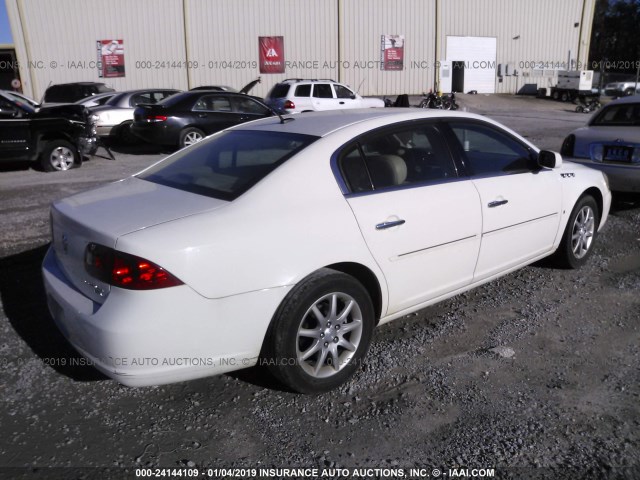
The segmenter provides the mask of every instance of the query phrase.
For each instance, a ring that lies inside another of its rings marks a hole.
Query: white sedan
[[[51,209],[53,242],[42,266],[50,310],[67,339],[102,372],[128,386],[156,385],[214,375],[259,364],[268,366],[289,388],[306,393],[326,391],[344,383],[364,360],[375,327],[487,282],[554,253],[559,264],[575,268],[582,265],[592,253],[597,232],[607,220],[611,197],[605,174],[576,164],[563,164],[560,154],[540,150],[516,133],[484,117],[465,113],[403,109],[366,109],[269,118],[231,128],[172,155],[135,176],[56,202]]]

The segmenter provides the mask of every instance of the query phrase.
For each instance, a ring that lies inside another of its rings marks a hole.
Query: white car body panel
[[[469,284],[472,280],[480,246],[482,218],[478,195],[471,181],[461,181],[436,185],[426,188],[409,188],[383,194],[354,196],[348,200],[369,248],[385,275],[389,286],[389,314],[411,307],[428,299]],[[404,220],[404,224],[386,229],[376,229],[376,224]]]
[[[472,180],[479,192],[482,206],[482,245],[473,280],[481,280],[498,272],[520,264],[542,253],[551,251],[559,229],[561,192],[560,176],[554,170],[545,170],[535,173],[527,173],[478,179]],[[494,207],[488,206],[493,202],[504,202],[508,202]],[[544,191],[544,196],[535,194]]]
[[[322,137],[288,160],[232,202],[218,200],[133,178],[69,197],[54,204],[53,245],[42,268],[51,312],[64,335],[103,372],[129,386],[162,384],[217,374],[254,365],[276,310],[292,287],[318,269],[348,263],[368,270],[378,283],[380,323],[385,323],[503,275],[552,253],[559,243],[574,204],[587,189],[602,197],[601,227],[606,221],[611,198],[602,173],[569,163],[528,176],[512,175],[478,179],[469,178],[360,195],[345,195],[331,160],[334,153],[358,135],[393,122],[459,115],[496,125],[486,118],[464,113],[382,109],[304,115],[284,124],[274,117],[238,126],[230,130],[288,131],[309,134],[317,131]],[[83,248],[88,242],[100,242],[159,264],[185,284],[160,290],[134,291],[97,284],[82,270]],[[198,364],[163,364],[161,359],[196,358]],[[377,231],[377,223],[405,219],[405,224]],[[491,210],[485,204],[501,196],[510,202]],[[160,364],[132,363],[134,358],[156,359]],[[66,247],[62,237],[71,234]]]
[[[97,122],[97,133],[101,136],[108,136],[114,127],[128,121],[133,121],[135,108],[112,108],[114,109],[103,110],[95,112],[98,117]],[[103,106],[96,108],[102,108]]]

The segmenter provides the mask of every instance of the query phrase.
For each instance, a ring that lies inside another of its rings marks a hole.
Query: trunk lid
[[[222,207],[229,202],[178,190],[133,177],[72,196],[54,203],[51,208],[52,243],[59,264],[69,280],[76,288],[94,301],[101,304],[106,300],[111,286],[91,276],[85,269],[85,253],[88,244],[95,243],[111,248],[116,248],[118,238],[126,234],[183,217],[201,213]],[[149,258],[150,262],[157,261],[161,264],[161,260]],[[144,251],[137,254],[144,257]]]

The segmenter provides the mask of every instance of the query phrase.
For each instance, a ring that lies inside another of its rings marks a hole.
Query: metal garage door
[[[475,90],[479,93],[495,93],[496,63],[496,37],[469,37],[447,36],[447,61],[456,62],[452,72],[452,77],[455,85],[456,78],[463,78],[464,92]]]

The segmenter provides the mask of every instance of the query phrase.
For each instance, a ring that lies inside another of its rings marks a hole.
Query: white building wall
[[[581,65],[586,65],[588,57],[589,43],[595,0],[439,0],[439,54],[441,59],[447,59],[447,36],[495,37],[497,41],[497,64],[508,64],[518,71],[518,76],[503,76],[502,83],[496,78],[496,93],[515,93],[526,83],[538,83],[540,87],[547,83],[547,77],[535,76],[532,64],[542,63],[557,69],[572,69],[568,62],[569,58],[579,61]]]
[[[437,79],[434,63],[447,59],[447,36],[496,37],[496,65],[509,65],[518,72],[519,76],[495,76],[497,93],[516,93],[526,82],[544,86],[554,78],[533,68],[537,62],[566,69],[568,57],[586,64],[595,0],[208,0],[6,0],[25,92],[40,99],[48,84],[81,81],[102,81],[119,90],[147,87],[170,87],[184,89],[210,84],[225,84],[238,88],[259,76],[258,36],[284,36],[285,74],[262,74],[262,83],[252,93],[263,96],[277,82],[285,78],[333,78],[350,85],[364,95],[418,94],[433,87]],[[100,79],[96,68],[82,67],[96,61],[95,41],[106,39],[124,39],[125,78]],[[380,39],[383,34],[405,36],[404,71],[380,71]]]
[[[118,90],[160,86],[184,89],[187,85],[185,69],[178,68],[153,68],[164,60],[184,60],[185,51],[182,1],[172,0],[114,0],[104,1],[82,0],[6,0],[11,23],[21,28],[25,41],[20,43],[14,30],[13,35],[16,40],[16,52],[21,63],[29,63],[30,74],[24,75],[24,68],[20,69],[25,85],[24,91],[39,99],[49,84],[83,81],[100,81]],[[119,39],[124,40],[125,78],[100,78],[95,63],[97,59],[96,40]],[[152,68],[140,68],[140,62],[147,62]]]
[[[344,10],[341,16],[342,60],[341,80],[357,89],[361,85],[359,93],[365,95],[377,95],[418,94],[427,91],[433,86],[435,57],[435,0],[342,0]],[[381,35],[404,35],[405,40],[404,55],[404,71],[382,71],[379,66],[381,46]]]
[[[261,75],[262,82],[250,92],[254,95],[264,96],[274,84],[286,78],[336,78],[338,74],[337,68],[338,50],[337,15],[337,2],[324,0],[187,0],[186,7],[187,42],[190,60],[198,62],[198,68],[191,70],[190,86],[211,85],[229,85],[238,89]],[[284,36],[284,52],[286,67],[284,74],[259,74],[259,40],[260,36]]]

